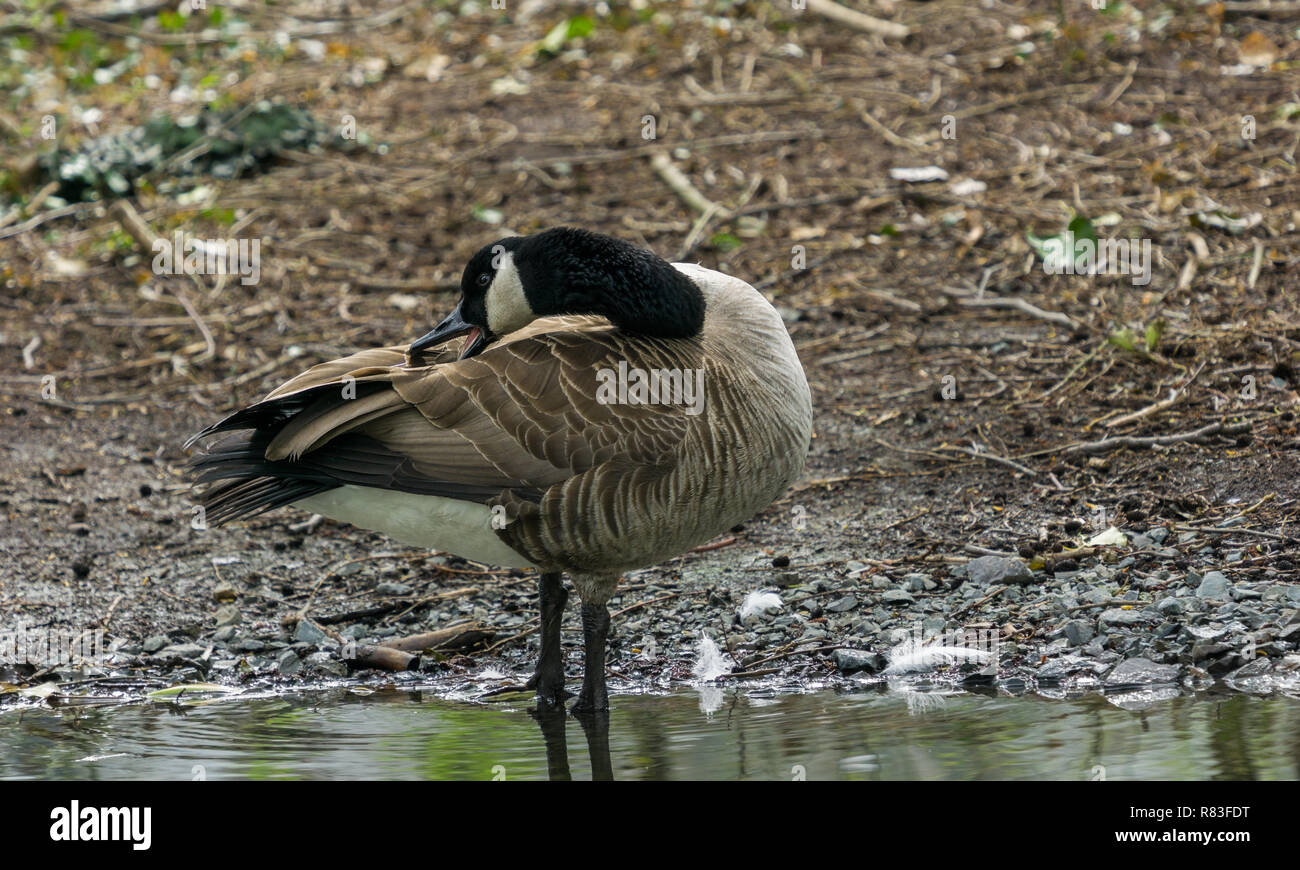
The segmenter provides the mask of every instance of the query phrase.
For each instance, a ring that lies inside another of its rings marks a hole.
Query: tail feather
[[[432,479],[417,472],[409,458],[364,435],[352,433],[341,435],[298,459],[267,459],[266,452],[276,433],[274,429],[230,434],[190,460],[189,471],[192,481],[200,486],[198,501],[206,509],[206,519],[214,525],[254,516],[343,485],[356,485],[428,495],[436,495],[485,504],[502,493],[502,486],[461,483]],[[515,489],[520,496],[535,501],[541,499],[541,490]]]
[[[191,436],[183,446],[187,450],[205,437],[221,432],[249,429],[261,431],[278,431],[292,419],[315,404],[327,395],[337,396],[340,386],[336,383],[329,383],[302,390],[288,395],[266,400],[244,408]],[[385,388],[385,384],[359,382],[354,384],[357,397],[364,397]]]

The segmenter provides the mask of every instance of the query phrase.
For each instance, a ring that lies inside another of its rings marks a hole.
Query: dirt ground
[[[504,655],[511,666],[527,661],[533,612],[529,577],[405,550],[375,535],[285,511],[227,529],[192,529],[181,445],[188,435],[319,360],[418,337],[455,305],[454,283],[470,253],[501,235],[568,223],[618,235],[667,255],[740,276],[771,294],[787,320],[813,388],[816,433],[804,480],[788,497],[714,547],[630,577],[612,608],[627,625],[611,664],[623,669],[660,613],[673,620],[672,652],[731,612],[750,589],[800,586],[812,597],[924,570],[943,583],[952,568],[987,550],[1055,567],[1061,551],[1114,524],[1137,535],[1164,526],[1177,553],[1136,553],[1113,579],[1117,589],[1161,567],[1169,584],[1215,563],[1239,583],[1295,583],[1300,475],[1296,412],[1300,338],[1300,200],[1294,155],[1300,139],[1298,15],[1236,11],[1251,4],[974,2],[849,3],[911,28],[906,39],[878,36],[778,2],[613,4],[608,15],[562,4],[378,4],[332,33],[317,24],[354,14],[347,4],[299,3],[274,14],[234,5],[253,36],[209,41],[198,21],[173,31],[109,16],[68,21],[132,62],[126,76],[106,85],[79,85],[64,72],[80,63],[51,17],[29,27],[28,70],[52,69],[6,100],[6,166],[44,146],[35,130],[47,111],[68,117],[73,140],[92,136],[77,112],[98,107],[100,133],[125,129],[209,86],[233,104],[279,97],[332,124],[350,115],[371,144],[355,152],[286,152],[264,173],[231,180],[197,179],[209,188],[198,200],[141,190],[131,201],[155,232],[262,239],[261,282],[156,276],[112,212],[95,203],[11,215],[0,230],[0,393],[4,398],[0,479],[0,623],[106,629],[134,646],[154,636],[205,643],[225,605],[250,635],[292,638],[297,620],[345,615],[396,631],[465,619],[490,628],[492,638],[442,663],[468,668]],[[1048,275],[1026,236],[1051,237],[1080,216],[1103,237],[1150,240],[1150,283],[1119,275]],[[741,665],[809,648],[808,667],[828,671],[825,646],[766,646]],[[707,202],[688,201],[655,165],[666,154]],[[552,52],[538,45],[559,23],[590,14],[591,29],[574,25]],[[935,166],[943,180],[899,181],[890,170]],[[149,36],[130,49],[117,29],[130,26]],[[1027,638],[1024,624],[998,624],[1006,637]],[[127,78],[153,76],[160,85],[130,88]],[[19,187],[14,210],[36,193]]]

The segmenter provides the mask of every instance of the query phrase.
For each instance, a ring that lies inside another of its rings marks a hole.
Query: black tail
[[[254,516],[343,485],[356,485],[486,503],[502,493],[503,486],[461,483],[432,479],[416,471],[410,458],[363,434],[345,433],[297,459],[270,460],[265,455],[269,445],[284,424],[311,406],[325,392],[337,393],[337,385],[328,385],[248,407],[193,436],[187,446],[208,435],[231,430],[248,430],[221,438],[191,460],[187,471],[193,483],[199,485],[198,502],[205,507],[207,521],[213,525]],[[515,490],[529,500],[540,500],[541,490]]]

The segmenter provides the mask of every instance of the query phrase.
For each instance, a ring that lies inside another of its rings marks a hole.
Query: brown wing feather
[[[616,367],[628,354],[627,340],[598,317],[545,318],[472,358],[457,361],[455,349],[442,348],[432,364],[407,367],[404,347],[372,349],[312,367],[273,391],[262,403],[240,413],[252,420],[258,408],[275,409],[276,403],[293,402],[287,412],[270,417],[273,431],[258,430],[268,440],[264,458],[271,462],[306,460],[317,450],[338,453],[363,438],[402,458],[404,467],[427,480],[479,487],[542,489],[560,484],[616,456],[634,464],[666,462],[686,431],[687,421],[674,406],[601,404],[596,400],[597,370]],[[636,365],[653,366],[660,355],[667,366],[669,355],[649,339],[638,341]],[[335,465],[347,457],[330,455]],[[349,434],[346,445],[335,440]]]

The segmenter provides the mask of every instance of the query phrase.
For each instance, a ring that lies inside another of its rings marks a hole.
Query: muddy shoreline
[[[1026,493],[1016,509],[1019,546],[998,557],[970,544],[922,554],[903,529],[936,513],[965,486],[960,476],[929,478],[934,497],[876,510],[901,518],[840,530],[833,510],[798,508],[816,502],[805,488],[731,534],[668,565],[627,575],[610,607],[615,627],[608,661],[612,690],[637,692],[700,680],[701,636],[711,639],[724,661],[705,666],[705,678],[769,680],[789,686],[853,686],[890,679],[1044,693],[1213,690],[1295,694],[1300,676],[1300,595],[1285,527],[1258,524],[1271,499],[1253,509],[1245,493],[1231,497],[1243,516],[1194,525],[1146,514],[1131,498],[1115,544],[1062,553],[1096,535],[1085,514],[1056,515]],[[431,680],[447,685],[478,679],[485,694],[525,680],[536,651],[536,593],[532,576],[397,547],[380,536],[287,510],[232,528],[194,529],[180,465],[181,432],[164,440],[131,416],[104,424],[68,416],[58,421],[63,447],[9,441],[24,475],[7,479],[4,585],[0,605],[7,631],[26,630],[31,650],[41,640],[102,632],[104,659],[98,667],[37,667],[12,654],[0,664],[0,681],[15,687],[76,680],[68,694],[113,693],[114,677],[146,677],[152,687],[196,682],[283,687],[341,680],[360,683]],[[888,478],[840,489],[830,499],[845,507],[898,491]],[[572,607],[563,624],[570,676],[578,677],[580,630]],[[428,633],[442,646],[388,656],[395,639]],[[1250,476],[1216,462],[1201,469],[1221,486]],[[932,652],[946,643],[989,655]],[[925,645],[909,652],[897,645],[914,638]],[[31,493],[14,491],[15,479],[28,483]]]

